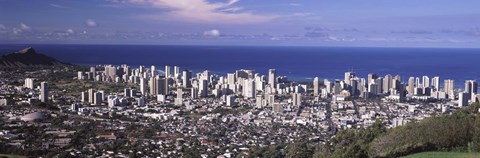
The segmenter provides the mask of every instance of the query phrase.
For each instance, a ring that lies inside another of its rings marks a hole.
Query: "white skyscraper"
[[[82,93],[81,91],[81,102],[86,103],[89,101],[88,94],[88,92],[87,91],[83,91]]]
[[[352,77],[353,79],[355,77],[355,73],[353,72],[345,72],[345,76],[344,81],[346,84],[350,85],[350,81]]]
[[[325,88],[327,92],[327,93],[331,93],[332,91],[332,81],[331,83],[328,79],[324,79]]]
[[[34,79],[30,78],[26,78],[25,81],[24,87],[31,89],[34,89]]]
[[[292,105],[295,106],[301,106],[302,102],[301,96],[302,97],[300,93],[293,93],[292,96]]]
[[[158,91],[159,93],[158,88],[158,77],[150,77],[149,81],[149,85],[150,95],[155,95],[159,94]]]
[[[181,88],[178,88],[177,91],[177,96],[175,100],[175,105],[179,106],[183,104],[183,97],[182,99],[183,92]]]
[[[448,80],[444,80],[444,91],[448,96],[449,99],[455,99],[455,95],[454,91],[455,85],[454,80],[450,80],[450,79]]]
[[[422,86],[423,84],[423,88],[428,87],[430,87],[430,80],[428,76],[424,76],[421,78],[423,78],[422,82],[423,80]]]
[[[174,66],[174,73],[173,77],[175,78],[179,78],[181,74],[180,73],[180,67],[178,66]]]
[[[192,71],[190,70],[184,70],[183,73],[182,77],[182,81],[183,87],[187,88],[191,87],[191,82],[190,80],[192,75]]]
[[[227,83],[230,85],[234,85],[236,81],[235,74],[236,73],[228,73],[227,76]]]
[[[319,96],[319,86],[320,82],[319,84],[319,78],[317,77],[315,77],[313,81],[313,84],[314,96]]]
[[[389,74],[387,74],[383,79],[383,93],[388,93],[390,89],[391,87],[392,89],[393,77]]]
[[[145,78],[141,77],[140,80],[140,91],[142,95],[146,95],[146,82]]]
[[[90,67],[90,71],[93,75],[94,78],[96,75],[96,68],[94,67]]]
[[[476,102],[476,97],[478,86],[477,82],[474,80],[466,80],[465,85],[465,92],[469,94],[469,100],[473,101],[471,102]]]
[[[269,69],[268,83],[272,88],[275,87],[276,83],[276,70],[274,69]]]
[[[244,80],[243,91],[243,96],[246,98],[254,98],[256,95],[255,81],[252,79],[246,79],[248,80]]]
[[[167,78],[171,77],[171,67],[169,66],[165,66],[165,77]]]
[[[150,71],[151,69],[151,76],[155,76],[156,74],[156,67],[153,65],[152,64]]]
[[[40,95],[41,102],[48,103],[48,98],[49,92],[48,83],[46,82],[41,82],[41,97]]]
[[[415,87],[418,88],[423,88],[423,87],[419,85],[421,85],[419,77],[416,77],[415,80]]]
[[[407,90],[408,94],[412,95],[414,94],[415,86],[415,78],[413,77],[409,77]]]
[[[440,86],[440,77],[436,76],[432,78],[432,84],[431,82],[432,86],[430,87],[436,91],[438,91],[440,88],[439,84]]]

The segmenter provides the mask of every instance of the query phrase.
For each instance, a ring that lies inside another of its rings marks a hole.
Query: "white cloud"
[[[205,31],[203,35],[206,36],[211,36],[216,37],[220,36],[220,31],[217,29],[212,29],[214,30]]]
[[[0,24],[0,30],[5,30],[7,28],[2,24]]]
[[[75,33],[73,29],[67,29],[66,32],[70,34],[74,34]]]
[[[290,6],[301,6],[301,4],[297,3],[289,3]]]
[[[276,16],[259,15],[251,12],[245,11],[240,11],[244,8],[233,6],[240,0],[229,0],[226,2],[210,2],[207,0],[128,0],[129,3],[162,9],[162,11],[166,11],[165,13],[146,15],[142,17],[158,20],[171,20],[192,22],[209,23],[241,24],[247,24],[265,22],[273,19]],[[123,1],[119,3],[126,2]]]
[[[31,27],[23,23],[21,23],[20,26],[21,29],[24,30],[31,30]]]
[[[62,5],[50,3],[49,5],[56,8],[66,9],[70,8]]]
[[[312,13],[306,12],[303,12],[299,13],[293,13],[292,16],[299,17],[309,16],[313,14]]]
[[[14,34],[18,34],[22,32],[22,30],[18,28],[14,27],[13,29],[12,27],[12,33]]]
[[[97,25],[97,24],[94,20],[90,19],[87,19],[85,22],[86,25],[90,27],[96,27]]]

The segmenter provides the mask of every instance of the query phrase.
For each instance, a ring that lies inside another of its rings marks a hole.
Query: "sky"
[[[476,48],[480,47],[480,1],[476,0],[317,0],[0,0],[0,44],[131,44],[176,45],[262,45],[333,46],[397,47],[455,47]]]

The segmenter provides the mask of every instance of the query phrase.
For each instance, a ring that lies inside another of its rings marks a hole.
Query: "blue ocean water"
[[[388,74],[394,75],[398,74],[402,76],[402,80],[406,81],[409,76],[440,76],[443,85],[443,79],[454,79],[458,88],[462,88],[466,79],[480,80],[480,49],[452,48],[372,48],[350,47],[309,47],[265,46],[165,46],[143,45],[0,45],[0,54],[4,54],[14,52],[24,47],[31,46],[39,52],[53,57],[65,62],[83,65],[110,64],[125,64],[135,67],[142,65],[148,66],[153,65],[161,67],[165,65],[179,66],[183,69],[189,69],[197,73],[207,69],[224,76],[228,72],[233,72],[238,69],[252,69],[262,74],[267,74],[268,69],[275,68],[278,74],[288,76],[290,80],[307,81],[317,76],[323,79],[343,79],[344,71],[353,70],[361,77],[366,77],[368,73],[376,73],[381,76]]]

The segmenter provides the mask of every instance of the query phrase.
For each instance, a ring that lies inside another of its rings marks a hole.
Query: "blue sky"
[[[0,0],[0,43],[45,43],[68,44],[117,44],[202,45],[298,45],[321,46],[358,46],[403,47],[480,47],[480,1],[476,0],[348,0]]]

